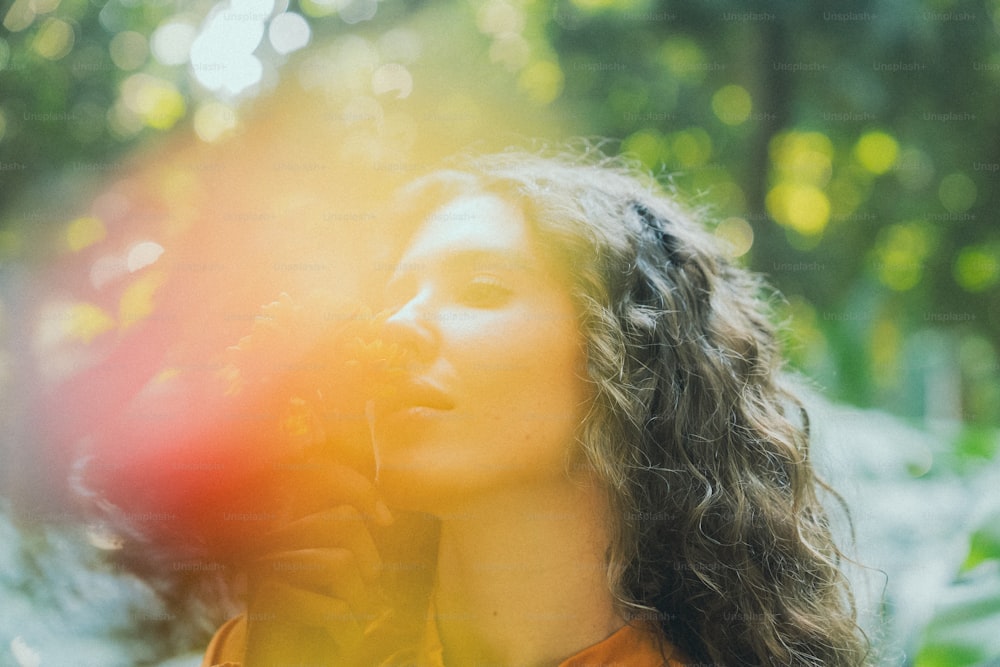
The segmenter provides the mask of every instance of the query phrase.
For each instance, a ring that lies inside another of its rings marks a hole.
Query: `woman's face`
[[[379,467],[379,486],[391,505],[434,513],[457,511],[472,501],[517,491],[568,483],[565,464],[591,395],[583,377],[585,356],[574,305],[562,280],[535,243],[528,223],[518,209],[494,194],[461,195],[435,212],[419,229],[403,253],[387,286],[388,306],[395,311],[386,324],[385,337],[406,347],[409,353],[406,377],[389,397],[376,402],[373,432]]]

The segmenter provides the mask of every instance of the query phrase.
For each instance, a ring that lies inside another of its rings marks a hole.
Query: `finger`
[[[281,526],[262,537],[260,541],[260,553],[326,548],[343,548],[352,552],[365,579],[371,581],[378,577],[382,566],[381,558],[364,519],[358,510],[351,506],[343,505],[321,511]]]
[[[313,549],[292,552],[286,552],[269,555],[256,563],[257,580],[278,580],[298,588],[346,601],[353,612],[367,622],[373,619],[380,610],[379,590],[363,581],[356,559],[351,552],[343,549]]]
[[[311,460],[287,465],[283,487],[290,492],[291,510],[296,516],[307,515],[328,507],[340,505],[352,505],[381,525],[387,525],[392,522],[392,516],[372,482],[354,469],[328,461]]]
[[[323,665],[330,664],[331,659],[336,659],[340,651],[335,641],[325,630],[303,626],[296,626],[274,620],[267,617],[262,617],[249,624],[244,655],[244,667],[274,667],[278,665]]]
[[[296,587],[271,578],[260,583],[254,596],[248,630],[259,635],[275,635],[288,632],[289,628],[302,627],[320,630],[333,640],[340,649],[349,649],[358,646],[363,637],[363,625],[352,611],[347,601]]]

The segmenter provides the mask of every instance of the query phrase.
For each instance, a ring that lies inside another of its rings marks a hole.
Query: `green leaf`
[[[923,648],[916,658],[914,667],[959,667],[969,665],[976,665],[982,661],[982,656],[979,651],[959,646],[937,645]]]
[[[1000,633],[996,632],[1000,625],[1000,574],[995,568],[974,579],[955,584],[946,592],[945,597],[931,621],[924,630],[922,643],[915,660],[915,667],[973,667],[1000,659]]]
[[[1000,560],[1000,510],[988,517],[970,537],[970,545],[968,554],[961,568],[961,572],[966,572],[989,560]]]
[[[960,459],[980,461],[993,459],[1000,444],[1000,437],[995,429],[970,425],[965,427],[955,443],[955,451]]]

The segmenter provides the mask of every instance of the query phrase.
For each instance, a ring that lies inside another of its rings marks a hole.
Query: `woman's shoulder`
[[[659,628],[652,624],[642,623],[626,624],[607,638],[560,663],[559,667],[592,667],[596,665],[627,665],[631,667],[687,667],[690,663],[686,657],[664,637]]]
[[[559,667],[593,667],[597,665],[627,665],[631,667],[689,667],[690,661],[662,635],[658,628],[650,624],[632,624],[624,626],[608,637],[560,663]],[[241,667],[244,658],[246,638],[246,617],[241,615],[228,621],[215,634],[207,650],[201,667]],[[425,644],[421,664],[435,665],[440,663],[439,652],[436,661],[427,654],[427,644]]]
[[[243,614],[228,621],[220,627],[213,637],[207,649],[201,667],[240,667],[244,659],[246,640],[246,619]]]

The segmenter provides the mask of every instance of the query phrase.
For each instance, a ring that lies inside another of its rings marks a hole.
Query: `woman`
[[[231,622],[216,637],[204,664],[330,664],[545,665],[621,664],[636,665],[858,665],[866,662],[849,592],[817,492],[820,487],[807,456],[808,431],[802,407],[783,382],[777,343],[755,277],[728,262],[711,238],[654,185],[616,163],[507,153],[468,160],[459,170],[433,173],[403,192],[403,207],[417,222],[386,287],[385,338],[406,351],[405,371],[372,402],[375,482],[341,469],[327,507],[277,532],[244,621]],[[411,554],[390,567],[384,553],[407,553]]]

